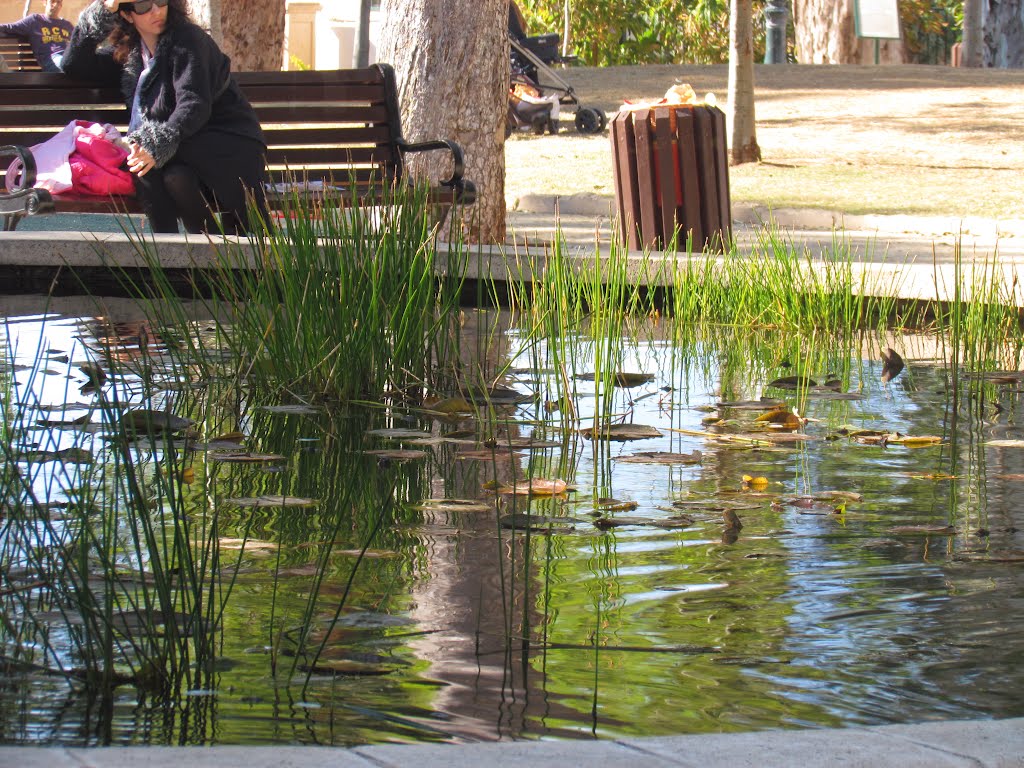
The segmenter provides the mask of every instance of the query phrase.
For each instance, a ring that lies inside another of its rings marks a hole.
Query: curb
[[[973,217],[914,216],[905,214],[889,215],[876,214],[852,215],[826,209],[804,208],[773,208],[767,205],[747,203],[732,203],[733,222],[735,226],[757,226],[770,222],[780,227],[791,229],[832,231],[834,230],[912,234],[933,237],[962,235],[993,239],[1012,237],[1024,237],[1024,220],[995,220]],[[614,196],[592,194],[560,195],[527,194],[506,200],[509,211],[518,213],[555,214],[578,216],[613,217],[616,213]]]

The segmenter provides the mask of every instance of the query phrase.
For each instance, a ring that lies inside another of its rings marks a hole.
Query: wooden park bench
[[[465,179],[462,148],[446,139],[411,144],[403,139],[394,70],[388,65],[379,64],[363,69],[326,71],[246,72],[234,74],[257,114],[266,135],[271,187],[267,198],[271,211],[288,207],[299,197],[323,198],[325,193],[342,204],[368,205],[380,199],[382,185],[411,182],[405,171],[405,157],[410,153],[440,150],[449,154],[451,177],[429,190],[431,204],[445,210],[454,204],[465,205],[475,201],[475,186]],[[62,74],[25,72],[0,75],[0,209],[5,231],[13,231],[23,217],[49,213],[141,213],[140,203],[134,196],[94,197],[69,194],[54,195],[35,186],[35,164],[27,148],[50,138],[74,119],[113,124],[124,132],[129,116],[118,89],[76,81]],[[15,157],[25,163],[25,172],[7,177],[7,171]]]
[[[0,33],[0,58],[10,71],[14,72],[29,71],[40,71],[40,67],[29,43],[21,37]]]

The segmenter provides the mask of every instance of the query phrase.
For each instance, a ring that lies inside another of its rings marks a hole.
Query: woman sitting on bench
[[[253,201],[264,224],[267,220],[264,185],[266,144],[255,113],[230,74],[230,61],[208,34],[190,21],[183,0],[95,0],[81,15],[63,60],[63,70],[74,78],[119,84],[130,110],[128,168],[136,177],[136,190],[154,233],[178,233],[178,218],[189,233],[214,232],[243,233],[247,230],[249,200]],[[220,226],[213,215],[214,209],[222,212]]]

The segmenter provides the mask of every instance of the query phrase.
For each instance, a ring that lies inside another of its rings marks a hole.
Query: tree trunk
[[[987,0],[984,10],[983,41],[983,65],[998,68],[1024,68],[1024,8],[1021,0]]]
[[[964,0],[963,9],[963,31],[961,57],[961,66],[966,67],[978,68],[983,65],[984,55],[983,36],[984,0]]]
[[[501,242],[505,240],[504,159],[504,129],[509,85],[508,0],[385,0],[382,6],[383,24],[377,59],[394,66],[398,84],[404,132],[409,141],[449,138],[460,144],[465,152],[466,178],[477,184],[478,201],[467,210],[466,235],[478,242]],[[411,165],[411,171],[436,181],[451,173],[446,161],[431,159]]]
[[[798,62],[804,64],[875,64],[875,39],[857,38],[854,11],[854,0],[793,0],[796,56]],[[903,63],[905,58],[902,40],[878,40],[878,63],[883,64]]]
[[[195,21],[208,30],[224,51],[231,59],[233,71],[280,71],[283,58],[285,5],[282,0],[200,0],[189,0],[190,12]]]
[[[737,164],[760,161],[760,150],[756,139],[754,102],[753,53],[753,23],[752,0],[731,0],[730,15],[730,47],[728,85],[728,118],[731,148],[731,164]]]

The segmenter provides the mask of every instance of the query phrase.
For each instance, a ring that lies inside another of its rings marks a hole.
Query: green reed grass
[[[215,261],[204,277],[195,281],[196,289],[212,286],[216,294],[207,304],[217,329],[216,336],[236,361],[238,375],[279,391],[340,398],[374,397],[431,379],[440,361],[450,357],[457,341],[454,331],[465,261],[459,228],[450,227],[445,274],[441,274],[437,253],[441,232],[425,187],[382,186],[377,205],[350,206],[335,192],[327,189],[321,201],[295,196],[276,228],[256,232],[248,243],[220,240]],[[141,237],[135,241],[152,274],[151,287],[165,308],[156,320],[162,325],[176,325],[183,319],[173,283],[161,266],[155,245]],[[200,365],[210,357],[210,349],[193,337],[185,357]],[[142,293],[141,286],[132,285],[132,293]]]
[[[126,406],[117,382],[98,392],[93,413],[100,414],[105,440],[86,431],[62,432],[56,427],[44,427],[39,449],[27,452],[14,432],[0,440],[5,467],[0,482],[6,513],[0,545],[0,583],[5,621],[0,633],[5,655],[106,696],[118,685],[126,683],[159,696],[210,685],[223,605],[231,586],[220,577],[216,519],[191,517],[181,477],[187,457],[167,437],[147,436],[135,439],[120,427],[120,416]],[[38,365],[6,403],[15,424],[28,425],[38,405],[30,395],[39,373]],[[61,516],[52,515],[55,503],[60,502]]]

